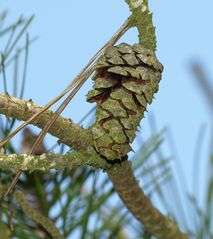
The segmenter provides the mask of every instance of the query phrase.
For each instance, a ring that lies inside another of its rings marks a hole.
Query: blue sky
[[[194,78],[190,70],[190,63],[195,60],[201,62],[209,75],[213,77],[213,63],[212,59],[213,47],[213,33],[212,28],[213,16],[212,12],[213,4],[211,0],[200,1],[196,0],[160,1],[150,1],[150,7],[153,12],[153,18],[156,30],[158,45],[157,56],[164,65],[165,69],[159,91],[154,102],[149,108],[145,119],[142,123],[142,137],[147,138],[150,134],[149,116],[154,115],[158,130],[169,126],[175,140],[179,157],[175,159],[181,162],[190,184],[195,148],[195,144],[201,125],[205,125],[207,130],[206,138],[208,137],[211,126],[210,118],[203,98],[195,83]],[[1,9],[9,9],[9,22],[13,21],[22,14],[29,18],[33,13],[35,17],[29,31],[31,37],[38,35],[39,39],[30,48],[30,55],[28,73],[28,77],[25,94],[26,99],[31,98],[38,104],[43,105],[62,91],[93,55],[115,32],[130,14],[128,7],[123,0],[112,0],[102,1],[98,0],[88,1],[76,1],[64,0],[60,1],[40,0],[35,1],[23,0],[0,0]],[[85,96],[92,84],[89,80],[75,98],[63,115],[72,118],[75,123],[94,106],[85,102]],[[133,28],[120,40],[130,43],[137,43],[137,31]],[[202,161],[205,169],[208,143],[202,152]],[[165,148],[165,154],[168,155],[172,152]]]

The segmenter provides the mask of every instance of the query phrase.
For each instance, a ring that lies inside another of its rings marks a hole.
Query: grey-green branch
[[[83,150],[89,152],[94,151],[92,145],[92,138],[91,134],[89,130],[84,129],[76,124],[75,124],[69,120],[62,117],[59,117],[49,131],[50,134],[60,139],[60,141],[73,149],[78,150]],[[38,111],[42,108],[35,104],[32,100],[28,100],[28,101],[20,99],[4,94],[0,94],[0,114],[6,115],[7,117],[11,117],[23,121],[27,120]],[[53,112],[48,110],[33,121],[32,124],[42,129],[43,129],[46,124],[50,119]]]
[[[73,169],[74,168],[89,165],[107,170],[110,166],[106,161],[101,158],[97,153],[78,152],[74,153],[68,153],[63,155],[54,153],[48,153],[40,155],[22,154],[6,154],[2,151],[0,154],[0,169],[5,170],[10,170],[10,169],[26,171],[33,172],[37,170],[42,171],[47,171],[51,169],[61,170],[65,168]]]
[[[107,171],[109,177],[113,183],[115,189],[121,198],[125,205],[129,210],[143,225],[146,230],[153,235],[154,235],[159,239],[187,239],[187,236],[182,233],[179,229],[178,226],[167,217],[162,214],[154,207],[149,199],[145,195],[143,191],[140,187],[132,171],[131,166],[131,161],[126,161],[118,165],[117,165]]]
[[[16,190],[14,194],[14,196],[18,204],[19,204],[26,215],[31,218],[37,223],[41,225],[51,236],[54,239],[62,239],[64,238],[59,232],[52,222],[47,218],[45,217],[39,212],[30,206],[30,202],[29,204],[25,197],[25,195],[21,192],[22,191]]]

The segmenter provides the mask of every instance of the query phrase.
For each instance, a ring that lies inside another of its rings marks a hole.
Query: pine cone
[[[96,113],[96,123],[91,127],[93,135],[95,148],[100,154],[110,160],[120,159],[128,153],[131,149],[130,144],[134,140],[137,128],[144,115],[144,111],[146,110],[147,104],[151,104],[154,95],[157,91],[163,67],[157,59],[154,52],[143,48],[139,43],[132,46],[125,43],[119,45],[110,47],[100,59],[97,63],[95,74],[93,78],[94,82],[93,89],[87,94],[87,101],[92,102],[96,102],[98,105]]]

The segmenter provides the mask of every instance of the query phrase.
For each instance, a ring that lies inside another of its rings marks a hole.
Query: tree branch
[[[90,130],[84,129],[76,124],[73,123],[69,120],[62,117],[59,117],[57,121],[54,124],[49,131],[50,134],[60,139],[61,142],[76,150],[80,150],[90,152],[94,151],[92,144],[92,138]],[[25,121],[42,108],[38,106],[30,100],[23,100],[4,94],[0,94],[0,114],[20,120]],[[53,112],[48,110],[33,121],[32,124],[42,129],[50,119]]]
[[[36,170],[45,171],[52,169],[61,170],[65,168],[71,169],[77,167],[88,165],[98,167],[103,169],[107,169],[111,166],[96,153],[79,152],[73,153],[68,153],[64,155],[60,154],[50,153],[39,155],[41,156],[26,154],[4,154],[2,151],[0,154],[0,169],[4,170],[8,170],[12,169],[17,170],[28,171],[32,172]]]
[[[140,188],[131,168],[131,161],[125,161],[120,164],[114,165],[111,169],[107,170],[108,175],[114,185],[115,189],[126,206],[129,210],[143,225],[148,232],[155,236],[159,239],[187,239],[187,236],[182,233],[179,229],[178,226],[167,217],[163,215],[153,206],[151,202],[146,196],[141,188]]]
[[[17,190],[16,190],[14,194],[14,196],[18,204],[19,204],[26,215],[31,218],[37,223],[41,225],[52,237],[54,239],[62,239],[64,238],[60,233],[53,223],[47,218],[45,217],[37,210],[31,207],[30,203],[26,200],[25,196],[21,191]]]
[[[129,5],[130,9],[132,12],[131,20],[133,25],[137,27],[139,34],[139,41],[142,45],[144,47],[148,49],[150,49],[154,51],[156,50],[156,44],[155,27],[153,26],[152,19],[152,14],[149,9],[148,6],[148,0],[125,0],[128,5]]]

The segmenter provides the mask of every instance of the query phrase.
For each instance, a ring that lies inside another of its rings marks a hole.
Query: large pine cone
[[[157,59],[154,52],[143,48],[139,43],[132,46],[123,43],[119,45],[110,47],[100,59],[97,63],[95,74],[93,78],[94,82],[93,89],[87,94],[87,101],[92,102],[96,102],[98,105],[96,113],[96,123],[91,127],[93,135],[95,148],[100,154],[110,160],[120,159],[128,153],[131,149],[130,144],[134,140],[137,127],[144,115],[144,111],[146,110],[147,104],[151,104],[154,95],[157,91],[163,67]]]

